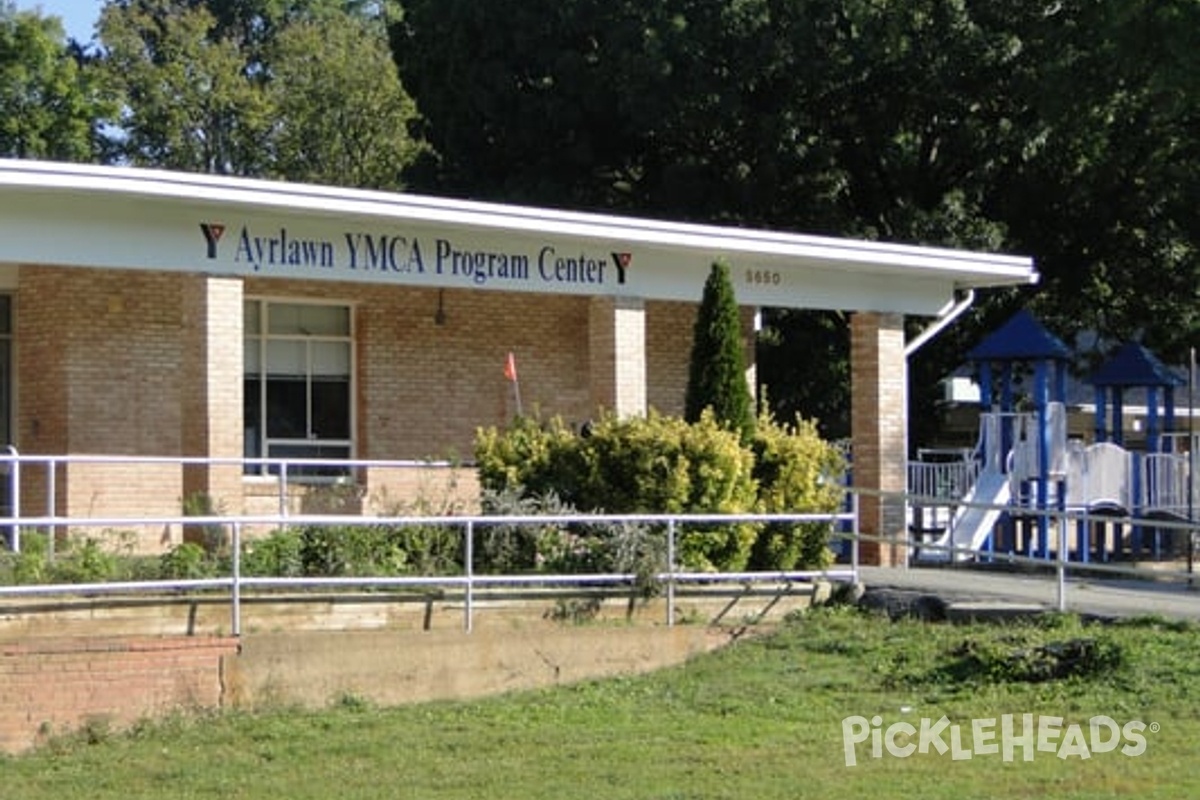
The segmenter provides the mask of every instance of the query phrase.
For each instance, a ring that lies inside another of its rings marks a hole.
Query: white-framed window
[[[327,459],[350,459],[354,454],[353,367],[353,313],[350,305],[284,300],[247,299],[244,304],[245,351],[244,360],[244,405],[245,453],[248,458]],[[289,475],[320,477],[344,475],[346,470],[336,465],[289,465]],[[259,475],[279,471],[250,465],[246,472]]]

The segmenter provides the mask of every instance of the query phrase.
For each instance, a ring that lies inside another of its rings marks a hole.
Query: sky
[[[73,38],[83,43],[89,42],[93,37],[93,29],[105,0],[15,0],[16,7],[21,10],[34,10],[40,8],[44,16],[57,16],[61,18],[68,37]]]

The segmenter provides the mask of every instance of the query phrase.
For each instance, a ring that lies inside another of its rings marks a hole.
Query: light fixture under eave
[[[444,308],[444,289],[438,289],[438,304],[433,318],[436,325],[440,326],[445,324],[446,320],[446,314]]]

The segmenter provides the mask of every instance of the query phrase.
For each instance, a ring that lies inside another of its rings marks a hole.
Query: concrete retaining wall
[[[257,708],[280,706],[323,707],[349,696],[384,705],[439,699],[461,699],[620,674],[637,673],[675,664],[729,642],[732,631],[704,626],[651,627],[553,626],[515,631],[494,630],[473,632],[441,631],[395,633],[358,631],[261,634],[245,637],[240,654],[225,657],[226,699],[230,707]]]
[[[0,752],[19,753],[46,741],[49,737],[93,725],[115,730],[168,713],[238,708],[257,709],[281,705],[320,708],[350,696],[386,706],[435,699],[459,699],[625,673],[636,673],[676,664],[731,641],[750,624],[769,622],[810,604],[811,586],[716,586],[679,593],[675,626],[667,626],[663,599],[632,606],[620,595],[490,591],[477,596],[473,632],[465,632],[462,596],[344,595],[249,598],[243,610],[243,636],[231,638],[228,598],[211,597],[137,598],[70,598],[8,601],[0,609]],[[575,611],[587,622],[571,621]]]

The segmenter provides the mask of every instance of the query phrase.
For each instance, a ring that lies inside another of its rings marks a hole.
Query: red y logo
[[[225,230],[225,225],[220,223],[200,223],[200,227],[207,245],[207,257],[210,259],[215,259],[217,255],[217,244],[221,238]]]
[[[611,254],[618,272],[618,284],[626,284],[626,272],[632,261],[632,253],[628,252],[612,252]]]

